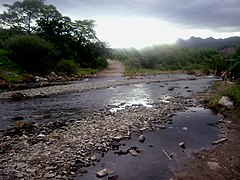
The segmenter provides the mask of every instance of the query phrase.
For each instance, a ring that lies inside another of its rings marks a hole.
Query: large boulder
[[[233,103],[229,97],[227,96],[223,96],[218,103],[218,104],[223,106],[227,108],[228,109],[233,109],[234,107]]]

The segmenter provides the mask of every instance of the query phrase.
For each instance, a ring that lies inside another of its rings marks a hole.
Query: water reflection
[[[153,99],[152,94],[149,88],[146,87],[146,84],[135,84],[137,85],[133,85],[133,88],[129,88],[125,90],[127,91],[121,92],[118,96],[114,96],[109,99],[110,104],[114,106],[114,107],[110,109],[111,112],[115,112],[119,110],[125,109],[128,106],[139,106],[152,107],[152,105],[150,105],[154,102]],[[114,90],[113,88],[110,89]],[[122,98],[119,98],[120,97]]]

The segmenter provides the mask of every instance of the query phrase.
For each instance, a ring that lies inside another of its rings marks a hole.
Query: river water
[[[80,92],[72,93],[67,93],[59,95],[55,95],[44,98],[29,99],[20,101],[0,100],[0,127],[1,131],[12,127],[16,121],[12,120],[16,117],[20,117],[25,121],[31,121],[40,124],[55,121],[67,121],[71,120],[73,121],[96,111],[99,109],[113,106],[118,106],[118,109],[111,109],[114,111],[125,107],[126,106],[134,104],[141,104],[147,106],[151,106],[151,104],[170,95],[175,95],[190,96],[194,93],[203,91],[207,89],[215,79],[214,77],[203,77],[196,80],[187,80],[188,75],[177,75],[162,75],[151,77],[153,78],[157,78],[161,81],[163,78],[166,82],[162,82],[147,84],[148,83],[139,84],[126,85],[104,89],[93,90],[79,93]],[[116,79],[104,78],[97,78],[89,79],[89,81],[112,81],[122,79],[124,78],[114,78]],[[173,91],[168,91],[168,88],[173,86],[175,87]],[[167,81],[167,78],[176,79],[176,81]],[[79,81],[71,83],[81,83],[84,81]]]
[[[168,96],[179,96],[192,97],[196,93],[206,91],[217,78],[211,76],[201,77],[194,80],[187,75],[179,74],[181,75],[163,75],[153,76],[152,78],[160,79],[157,83],[144,83],[125,85],[103,89],[92,90],[83,92],[67,93],[40,98],[29,99],[20,101],[0,100],[0,128],[2,132],[14,126],[16,117],[21,117],[23,121],[31,121],[40,124],[56,121],[73,121],[81,119],[83,117],[105,108],[110,109],[112,112],[120,110],[128,106],[137,105],[141,104],[150,108],[154,102],[167,101]],[[96,172],[104,168],[111,169],[114,173],[102,179],[117,175],[119,179],[123,180],[128,179],[148,180],[163,179],[169,179],[172,175],[172,171],[181,166],[182,160],[190,156],[192,152],[197,151],[202,148],[211,148],[211,142],[217,139],[219,132],[217,128],[207,124],[216,124],[222,115],[213,115],[211,111],[200,106],[198,106],[176,114],[173,118],[173,124],[165,124],[167,129],[145,133],[146,140],[144,143],[140,143],[137,136],[133,134],[132,139],[122,142],[126,145],[119,147],[125,149],[136,145],[141,151],[140,156],[134,157],[129,154],[120,156],[111,151],[107,153],[102,157],[98,154],[96,155],[101,158],[100,162],[86,169],[88,173],[81,176],[78,176],[74,179],[97,179]],[[95,78],[82,81],[76,81],[70,83],[94,82],[124,80],[123,76],[113,78]],[[180,142],[186,142],[186,149],[181,149],[178,144]],[[173,156],[171,161],[164,152],[164,151]],[[174,90],[169,90],[173,86]],[[140,77],[144,79],[149,77]]]

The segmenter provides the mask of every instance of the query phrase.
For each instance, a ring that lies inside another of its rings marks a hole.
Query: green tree
[[[9,58],[14,62],[20,65],[21,67],[29,72],[33,73],[37,72],[38,73],[46,72],[47,70],[52,69],[54,68],[57,62],[57,58],[56,58],[58,54],[54,46],[50,43],[42,39],[37,36],[15,35],[17,36],[13,36],[7,40],[4,44],[6,48],[10,53]]]
[[[0,14],[0,20],[3,25],[9,28],[17,29],[18,30],[27,33],[25,34],[30,34],[35,30],[37,25],[36,20],[40,18],[42,16],[42,12],[44,5],[44,0],[25,0],[21,2],[19,1],[14,2],[12,5],[8,4],[4,4],[3,6],[9,9],[6,10],[8,11],[4,11],[3,14]]]

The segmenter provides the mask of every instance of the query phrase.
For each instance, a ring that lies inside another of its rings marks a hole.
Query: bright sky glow
[[[240,0],[157,0],[63,0],[46,0],[46,3],[54,5],[63,15],[68,16],[73,20],[92,19],[96,21],[96,29],[97,37],[102,41],[109,43],[111,48],[132,47],[139,48],[159,44],[165,44],[174,43],[178,38],[187,39],[192,36],[204,38],[212,37],[215,38],[225,38],[233,36],[240,36]],[[7,3],[12,4],[15,0],[0,0],[0,5]],[[6,8],[0,6],[0,14]]]
[[[175,42],[179,38],[187,39],[193,36],[204,38],[212,37],[217,38],[223,38],[233,36],[240,36],[240,33],[235,33],[237,32],[231,33],[232,32],[224,33],[225,32],[218,33],[205,29],[191,29],[181,28],[160,20],[152,18],[100,18],[96,20],[96,28],[97,35],[100,40],[108,42],[113,48],[131,47],[140,48],[152,45],[161,44],[171,44]]]

